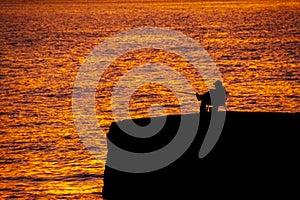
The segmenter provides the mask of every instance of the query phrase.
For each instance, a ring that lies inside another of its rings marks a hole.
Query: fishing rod
[[[177,91],[174,93],[179,93],[191,95],[195,96],[197,94],[195,93],[185,92],[181,91]]]

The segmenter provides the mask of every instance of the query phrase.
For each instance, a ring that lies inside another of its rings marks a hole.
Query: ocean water
[[[0,3],[0,160],[0,198],[53,199],[65,198],[74,199],[102,199],[103,175],[105,161],[106,149],[102,147],[100,160],[95,159],[85,148],[75,128],[72,110],[72,95],[77,74],[86,57],[102,42],[118,33],[136,28],[157,27],[178,31],[197,41],[209,54],[221,73],[228,94],[227,105],[229,111],[292,112],[300,112],[300,17],[300,2],[275,1],[247,3],[242,1],[222,1],[192,2],[154,1],[125,3],[121,1],[98,3],[56,3],[17,1],[14,3]],[[146,63],[161,63],[169,66],[183,74],[190,83],[194,91],[201,93],[206,91],[207,87],[192,67],[179,56],[163,50],[153,49],[141,49],[121,56],[108,67],[98,84],[95,98],[97,119],[103,131],[99,134],[105,134],[114,118],[111,111],[111,97],[114,86],[130,69]],[[150,106],[161,105],[165,110],[154,110],[154,115],[175,114],[181,113],[180,104],[169,88],[150,83],[137,89],[132,95],[129,108],[119,112],[126,119],[127,110],[132,118],[149,116]],[[199,107],[190,107],[190,112],[198,112]],[[161,73],[165,78],[168,74]]]

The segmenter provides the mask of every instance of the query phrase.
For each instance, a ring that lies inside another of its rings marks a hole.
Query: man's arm
[[[197,93],[196,94],[197,100],[200,101],[202,100],[202,95],[201,95]]]

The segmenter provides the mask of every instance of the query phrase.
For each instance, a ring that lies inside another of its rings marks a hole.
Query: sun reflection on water
[[[222,73],[225,87],[229,93],[227,105],[231,111],[300,112],[299,29],[299,2],[256,2],[252,3],[240,2],[217,2],[187,2],[181,3],[169,2],[135,3],[66,3],[25,4],[0,3],[0,24],[2,28],[0,35],[0,88],[0,191],[1,197],[36,199],[62,198],[79,199],[101,199],[104,162],[97,161],[86,150],[75,129],[72,113],[72,93],[74,81],[79,68],[87,56],[98,44],[116,33],[138,27],[150,26],[167,28],[179,31],[199,42],[208,52]],[[114,61],[99,81],[95,100],[97,107],[97,118],[105,133],[113,119],[110,109],[112,89],[121,76],[129,70],[146,63],[160,63],[176,69],[190,81],[195,92],[205,92],[207,87],[191,65],[177,55],[162,50],[144,49],[139,51],[130,52]],[[130,115],[135,118],[148,116],[150,107],[159,104],[165,108],[164,112],[159,114],[180,114],[179,102],[171,91],[158,85],[148,84],[138,89],[133,95],[130,102]],[[199,108],[192,108],[197,112]]]

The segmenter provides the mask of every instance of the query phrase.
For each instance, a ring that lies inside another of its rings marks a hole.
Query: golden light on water
[[[168,66],[176,70],[184,76],[185,76],[195,90],[194,92],[198,92],[207,90],[207,87],[195,67],[190,64],[178,55],[161,50],[145,49],[136,51],[131,52],[114,61],[106,70],[99,81],[96,97],[97,117],[101,126],[103,126],[104,132],[105,134],[108,130],[107,128],[114,119],[111,111],[112,91],[122,76],[135,67],[142,66],[147,63],[160,63],[166,66]],[[174,92],[185,92],[183,91],[173,91],[158,84],[150,84],[149,84],[137,89],[131,96],[129,112],[131,117],[136,118],[149,116],[149,110],[151,106],[159,105],[166,108],[161,112],[153,116],[159,116],[167,114],[179,114],[181,113],[178,100],[174,94]],[[197,112],[199,108],[195,108],[194,111]],[[127,108],[124,108],[124,112],[127,112]],[[168,77],[168,74],[164,75]]]
[[[226,89],[229,93],[227,105],[230,111],[291,112],[300,112],[299,29],[299,2],[239,2],[235,1],[225,2],[186,2],[102,3],[38,3],[0,3],[1,30],[0,35],[0,149],[0,198],[55,199],[63,198],[78,199],[101,199],[104,163],[96,160],[85,148],[80,139],[74,125],[72,109],[72,96],[74,81],[81,64],[85,62],[85,57],[101,42],[117,33],[139,27],[161,27],[179,31],[200,43],[209,53],[222,74]],[[106,133],[113,118],[111,111],[111,101],[112,89],[121,77],[132,68],[148,63],[160,63],[177,70],[187,78],[195,92],[205,92],[207,87],[191,65],[179,56],[162,50],[141,49],[122,56],[112,63],[99,81],[95,98],[97,109],[97,118]],[[132,96],[129,109],[131,117],[135,118],[149,116],[150,107],[160,105],[165,109],[160,114],[176,114],[181,113],[178,100],[168,88],[152,84],[141,86]],[[192,108],[197,112],[199,108]]]
[[[166,88],[161,86],[157,86],[156,84],[150,84],[142,87],[137,90],[133,95],[133,97],[137,97],[136,99],[132,98],[130,104],[130,115],[132,119],[141,118],[146,118],[151,117],[150,112],[151,107],[154,106],[159,106],[164,105],[163,113],[156,113],[156,115],[162,115],[181,114],[180,103],[176,97],[170,90]],[[143,101],[141,97],[145,96],[149,96],[148,95],[155,97],[155,100],[150,100],[146,98]]]

